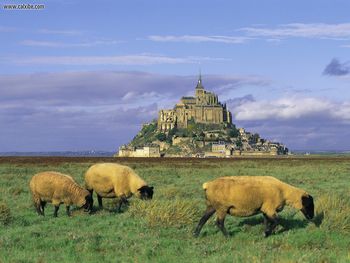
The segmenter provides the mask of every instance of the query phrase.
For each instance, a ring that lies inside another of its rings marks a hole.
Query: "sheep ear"
[[[304,195],[306,196],[302,196],[302,204],[305,206],[309,205],[313,203],[313,197],[310,195]]]
[[[137,190],[140,192],[147,190],[145,189],[151,189],[152,191],[154,187],[144,186],[143,186]]]
[[[144,189],[145,186],[140,187],[142,188],[136,189],[140,192],[142,192],[145,188]]]

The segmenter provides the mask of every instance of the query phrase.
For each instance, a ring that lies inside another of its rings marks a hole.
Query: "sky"
[[[226,103],[233,116],[234,124],[267,139],[285,144],[290,150],[317,151],[350,151],[350,2],[343,0],[278,1],[274,0],[209,1],[159,0],[138,1],[100,0],[83,1],[73,0],[52,0],[25,2],[32,5],[43,4],[43,9],[20,9],[23,2],[16,0],[0,0],[0,152],[19,151],[73,151],[94,150],[117,151],[118,147],[129,142],[137,133],[143,124],[157,118],[159,108],[171,108],[184,96],[193,95],[200,71],[205,89],[217,93],[221,102]]]

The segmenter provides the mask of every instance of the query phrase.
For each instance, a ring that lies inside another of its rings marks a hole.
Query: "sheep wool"
[[[91,193],[96,192],[98,198],[99,206],[102,207],[102,198],[120,198],[118,209],[119,211],[122,203],[127,203],[127,199],[134,195],[142,199],[152,199],[153,193],[153,187],[148,186],[146,182],[135,173],[130,167],[117,164],[113,163],[100,163],[94,165],[89,168],[85,174],[85,186],[87,190]]]
[[[207,209],[200,221],[194,233],[197,237],[205,223],[216,211],[217,215],[217,225],[224,235],[228,234],[224,226],[224,221],[226,214],[242,217],[251,216],[263,212],[265,225],[265,237],[269,236],[277,225],[277,213],[283,210],[284,206],[288,205],[302,211],[307,219],[312,219],[314,215],[314,205],[312,196],[303,190],[283,182],[273,177],[267,176],[227,176],[210,181],[203,184],[203,188],[205,192]]]
[[[71,205],[76,205],[79,207],[83,207],[86,209],[91,209],[92,201],[90,193],[85,189],[79,186],[74,180],[71,176],[60,173],[58,172],[48,171],[39,173],[33,176],[29,184],[32,195],[33,201],[36,209],[39,215],[44,215],[44,209],[47,202],[52,203],[55,207],[54,216],[57,217],[57,213],[60,205],[62,203],[66,205],[67,215],[71,215],[69,210]]]

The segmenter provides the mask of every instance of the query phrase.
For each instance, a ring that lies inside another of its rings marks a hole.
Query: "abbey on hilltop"
[[[160,110],[158,116],[158,131],[167,132],[174,128],[187,128],[190,120],[194,121],[195,123],[214,124],[226,123],[231,125],[232,121],[232,117],[231,112],[227,110],[226,105],[219,102],[218,97],[215,93],[209,92],[205,90],[202,84],[201,74],[195,89],[195,97],[182,97],[179,103],[175,105],[174,109]]]
[[[201,75],[199,75],[194,97],[182,97],[173,109],[161,109],[158,114],[158,118],[149,123],[143,124],[141,131],[137,134],[129,144],[121,146],[117,155],[119,157],[222,157],[251,156],[262,156],[281,155],[288,154],[288,149],[282,144],[264,139],[260,138],[259,134],[247,132],[242,128],[237,128],[232,122],[232,113],[227,109],[226,104],[221,103],[215,93],[207,91],[203,88]]]

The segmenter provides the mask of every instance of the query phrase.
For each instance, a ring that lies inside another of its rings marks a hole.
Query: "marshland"
[[[350,193],[349,189],[350,169],[350,157],[309,156],[303,157],[216,159],[155,159],[119,158],[7,157],[0,157],[0,262],[132,262],[342,262],[350,262]],[[202,185],[206,181],[225,175],[269,175],[306,190],[313,195],[315,203],[315,218],[311,221],[307,221],[300,211],[287,207],[279,214],[280,220],[275,233],[266,239],[263,235],[263,215],[258,215],[246,218],[226,217],[225,225],[230,235],[226,239],[215,225],[215,217],[211,218],[203,228],[198,238],[193,238],[193,231],[205,209],[205,203]],[[130,166],[155,189],[152,201],[140,200],[134,197],[129,199],[129,206],[124,206],[120,214],[115,211],[117,200],[104,199],[104,209],[98,209],[97,199],[94,194],[94,212],[90,215],[79,209],[72,209],[72,216],[68,218],[62,205],[57,218],[53,217],[53,205],[47,204],[45,217],[36,215],[28,184],[34,174],[44,171],[56,171],[71,175],[80,185],[84,185],[84,173],[91,165],[100,162],[114,162]]]

